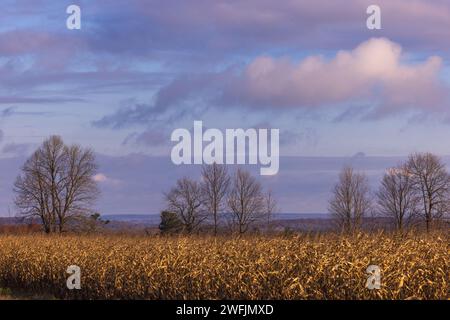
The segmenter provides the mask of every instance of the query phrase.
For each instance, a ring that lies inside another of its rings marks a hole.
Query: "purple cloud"
[[[138,104],[131,107],[126,107],[96,122],[97,126],[121,127],[136,124],[144,124],[169,114],[178,116],[170,120],[176,120],[189,113],[192,118],[195,114],[192,101],[201,106],[225,108],[236,107],[251,107],[255,110],[296,108],[316,110],[327,108],[341,108],[345,105],[359,103],[370,105],[365,111],[365,117],[380,117],[406,111],[412,111],[428,113],[447,112],[445,108],[449,101],[448,86],[439,79],[442,68],[442,58],[433,55],[418,63],[409,63],[405,58],[400,45],[384,38],[373,38],[362,43],[352,50],[340,50],[331,60],[315,55],[308,56],[298,62],[288,58],[275,58],[268,56],[257,57],[239,71],[236,67],[221,72],[196,75],[191,78],[184,76],[161,88],[156,95],[154,104]],[[343,118],[348,118],[349,109],[345,109]]]
[[[81,3],[83,14],[83,28],[78,34],[64,29],[65,8],[63,4],[55,5],[49,1],[40,1],[38,5],[20,1],[14,6],[10,4],[0,17],[8,20],[25,21],[24,25],[4,29],[0,34],[0,56],[9,60],[0,67],[0,80],[7,91],[0,100],[4,103],[34,103],[51,102],[54,97],[65,96],[66,101],[71,102],[73,94],[106,93],[161,88],[154,103],[136,105],[132,113],[120,113],[121,121],[107,116],[96,124],[108,126],[119,126],[123,124],[147,121],[166,113],[166,121],[176,120],[186,114],[186,110],[168,111],[171,105],[184,103],[194,95],[203,95],[203,99],[212,98],[204,103],[211,105],[218,92],[228,87],[224,95],[225,101],[264,104],[276,103],[285,104],[321,104],[317,92],[322,96],[321,86],[313,84],[326,80],[323,86],[334,79],[318,75],[302,93],[287,89],[289,80],[282,77],[279,84],[270,86],[270,90],[265,90],[264,79],[251,79],[253,70],[273,64],[274,77],[286,68],[291,77],[300,72],[296,60],[279,58],[280,54],[291,56],[307,51],[344,49],[348,52],[369,37],[376,35],[385,37],[410,49],[425,48],[439,52],[447,52],[450,46],[450,8],[445,0],[427,1],[380,0],[377,4],[382,8],[383,29],[374,33],[365,28],[366,8],[372,2],[364,0],[309,1],[287,0],[280,2],[265,0],[221,1],[194,0],[187,2],[179,0],[162,0],[115,2],[101,1]],[[362,79],[362,84],[354,82],[358,89],[362,86],[361,98],[372,98],[364,90],[372,88],[379,82],[385,98],[377,112],[384,114],[394,110],[390,106],[423,104],[423,100],[433,97],[432,110],[440,103],[441,93],[434,78],[440,63],[434,59],[424,62],[423,69],[408,67],[400,81],[403,64],[398,63],[398,78],[390,81],[385,74],[382,78]],[[332,103],[347,100],[350,94],[344,80],[341,86],[336,86],[322,97]],[[258,56],[236,80],[223,66],[238,65],[254,56]],[[139,67],[149,62],[156,63],[166,71],[143,70]],[[47,24],[36,26],[34,21],[47,14]],[[337,72],[334,64],[334,75],[348,76],[352,80],[353,72]],[[317,61],[326,69],[333,68],[333,62]],[[400,92],[415,92],[410,99]],[[58,87],[48,96],[48,86]],[[12,95],[10,90],[20,90],[20,94]],[[43,95],[29,89],[42,90]],[[302,62],[306,69],[308,61]],[[285,94],[282,100],[277,95]],[[275,47],[277,54],[271,54]]]
[[[356,101],[375,102],[378,106],[375,112],[380,115],[397,112],[401,109],[423,108],[427,111],[440,111],[449,97],[445,94],[448,89],[439,79],[442,64],[442,59],[436,56],[430,57],[420,64],[411,65],[403,62],[402,57],[402,50],[399,45],[383,38],[375,38],[364,42],[351,51],[339,51],[333,59],[327,60],[320,56],[310,56],[297,63],[287,58],[276,59],[265,56],[257,58],[246,67],[237,81],[233,81],[233,87],[225,91],[224,96],[225,102],[229,96],[230,100],[255,106],[296,107],[320,107]]]
[[[148,19],[149,25],[159,27],[149,29],[149,34],[156,38],[156,45],[172,45],[190,48],[202,45],[212,51],[216,50],[251,51],[283,46],[293,48],[304,46],[319,48],[338,48],[344,45],[353,46],[371,35],[365,27],[366,9],[374,1],[364,0],[317,0],[313,2],[306,0],[293,0],[275,1],[268,0],[220,1],[196,0],[187,2],[179,0],[158,0],[147,2],[136,0],[130,2],[144,19]],[[378,34],[412,46],[425,46],[448,51],[450,38],[450,9],[446,0],[431,1],[421,0],[406,1],[402,0],[380,0],[376,3],[382,8],[383,30]],[[171,35],[166,38],[158,37],[158,35]],[[164,34],[157,31],[164,30]],[[342,35],[336,38],[336,34]]]

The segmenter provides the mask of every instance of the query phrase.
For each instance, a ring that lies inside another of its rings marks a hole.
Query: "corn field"
[[[318,236],[268,237],[250,236],[242,238],[220,237],[186,237],[78,236],[11,235],[0,236],[0,287],[25,290],[31,293],[40,293],[63,299],[449,299],[449,238],[447,234],[399,236],[383,234],[360,234],[351,236],[331,235]],[[81,268],[81,290],[69,290],[66,285],[67,278],[71,275],[65,272],[70,264]],[[365,272],[369,265],[378,265],[381,271],[379,289],[370,290],[365,286],[369,275]]]

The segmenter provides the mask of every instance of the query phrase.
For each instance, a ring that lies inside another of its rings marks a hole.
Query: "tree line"
[[[234,233],[242,234],[248,231],[258,223],[266,223],[270,225],[271,218],[276,210],[277,205],[271,191],[265,192],[260,182],[247,171],[238,168],[234,174],[230,175],[226,166],[221,164],[214,163],[210,165],[202,165],[201,182],[186,177],[179,179],[171,190],[164,194],[167,209],[161,213],[161,223],[159,227],[162,233],[176,233],[180,232],[195,233],[206,225],[212,225],[212,233],[217,236],[220,226]]]
[[[430,153],[415,153],[410,155],[406,161],[386,170],[376,191],[372,192],[366,174],[345,166],[338,177],[338,181],[332,190],[332,196],[329,202],[329,210],[338,224],[339,229],[345,232],[352,232],[360,229],[364,218],[375,216],[389,217],[392,225],[399,231],[422,225],[428,231],[448,220],[450,208],[450,175],[441,159]],[[96,230],[97,226],[106,224],[92,208],[99,195],[99,189],[94,178],[98,168],[93,150],[75,144],[67,146],[59,136],[51,136],[42,143],[26,161],[14,184],[14,202],[19,215],[25,219],[38,220],[46,233],[64,232],[75,224],[81,224],[90,230]],[[162,233],[196,233],[209,227],[215,235],[223,229],[242,234],[254,229],[264,223],[269,226],[274,213],[278,211],[277,203],[271,191],[265,191],[260,182],[247,171],[239,168],[231,175],[226,166],[217,164],[203,165],[199,181],[188,178],[180,178],[174,187],[164,194],[166,208],[161,214],[160,229]]]
[[[361,227],[362,219],[367,216],[376,216],[389,217],[394,228],[399,231],[423,225],[428,233],[433,227],[442,225],[448,215],[450,207],[450,176],[440,158],[430,153],[415,153],[410,155],[406,161],[386,170],[381,180],[381,184],[375,193],[371,192],[367,176],[361,172],[356,172],[352,167],[346,167],[341,171],[338,182],[332,190],[332,197],[329,202],[329,211],[335,218],[341,231],[354,232]]]

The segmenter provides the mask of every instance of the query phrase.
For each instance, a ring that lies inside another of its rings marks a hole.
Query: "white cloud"
[[[93,179],[94,181],[99,183],[106,184],[114,186],[117,186],[121,184],[121,182],[120,180],[111,178],[102,173],[99,173],[95,175],[94,174]]]
[[[405,63],[401,46],[385,38],[374,38],[362,43],[351,51],[339,51],[332,60],[328,60],[321,56],[310,56],[297,63],[287,58],[275,58],[264,56],[257,58],[245,68],[240,78],[225,95],[225,97],[239,97],[240,102],[258,106],[305,107],[320,107],[349,102],[360,101],[377,105],[377,115],[397,112],[401,109],[415,109],[438,110],[442,107],[447,98],[444,85],[439,79],[439,73],[442,68],[442,58],[435,56],[431,56],[421,63],[417,64]]]

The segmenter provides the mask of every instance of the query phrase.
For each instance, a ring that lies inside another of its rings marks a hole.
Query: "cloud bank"
[[[235,66],[219,73],[210,73],[189,77],[184,75],[157,91],[154,104],[140,104],[123,108],[95,123],[99,126],[121,127],[132,124],[141,124],[166,117],[176,120],[191,111],[193,101],[209,107],[227,108],[236,107],[247,107],[255,109],[274,108],[278,110],[289,108],[317,110],[327,108],[339,108],[347,112],[347,107],[356,103],[369,105],[365,117],[382,117],[406,111],[428,113],[447,112],[449,100],[448,87],[440,78],[443,60],[437,56],[431,56],[418,63],[408,61],[400,45],[385,38],[373,38],[363,42],[351,50],[340,50],[331,58],[315,55],[308,56],[297,62],[287,57],[276,58],[269,56],[259,56],[239,70]]]
[[[224,94],[251,105],[299,107],[317,107],[343,103],[347,103],[353,100],[359,100],[377,103],[382,112],[387,113],[394,112],[398,109],[421,108],[428,110],[439,108],[445,101],[446,87],[439,81],[439,73],[442,67],[442,59],[436,56],[431,56],[423,62],[417,65],[407,64],[402,61],[402,50],[400,45],[383,38],[373,38],[361,44],[351,51],[339,51],[333,59],[327,60],[320,56],[310,56],[297,63],[287,58],[258,57],[245,69],[239,80],[232,89]]]

